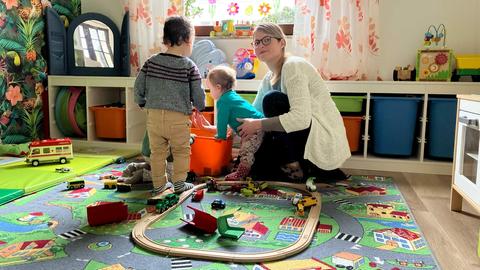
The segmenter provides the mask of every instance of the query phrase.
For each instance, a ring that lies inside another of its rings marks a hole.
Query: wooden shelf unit
[[[432,160],[425,157],[426,136],[428,103],[429,95],[444,95],[471,94],[480,93],[480,83],[468,82],[407,82],[385,81],[326,81],[325,83],[332,93],[348,93],[365,95],[365,109],[363,113],[364,123],[362,133],[362,150],[356,153],[344,164],[343,168],[424,173],[429,173],[450,175],[452,171],[452,162]],[[377,94],[403,94],[420,96],[423,100],[420,115],[420,130],[418,136],[417,151],[415,156],[408,158],[386,158],[372,155],[369,150],[369,140],[371,97]],[[105,103],[109,90],[123,91],[122,97],[126,107],[126,125],[127,137],[126,142],[114,142],[102,140],[95,137],[92,112],[87,113],[88,138],[80,140],[74,140],[75,144],[83,143],[117,147],[139,148],[145,131],[145,113],[133,102],[133,93],[134,77],[102,77],[80,76],[49,76],[49,93],[50,115],[53,116],[53,106],[58,87],[63,86],[82,86],[87,88],[87,108],[94,105]],[[261,80],[238,80],[236,90],[241,91],[256,92]],[[56,126],[54,117],[50,117],[50,131],[52,137],[62,137]]]

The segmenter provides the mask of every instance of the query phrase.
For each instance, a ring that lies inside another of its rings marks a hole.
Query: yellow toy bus
[[[71,190],[83,188],[85,185],[85,181],[82,179],[73,179],[75,180],[68,181],[67,184],[67,189]]]

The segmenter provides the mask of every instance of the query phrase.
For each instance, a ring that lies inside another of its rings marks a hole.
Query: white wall
[[[380,45],[381,51],[380,70],[383,80],[392,80],[392,72],[395,66],[399,65],[404,66],[415,63],[416,51],[422,48],[424,34],[427,30],[428,26],[432,24],[436,26],[442,22],[446,27],[447,33],[447,47],[453,49],[455,53],[463,54],[468,53],[480,53],[480,6],[480,1],[475,0],[380,0]],[[96,0],[82,0],[82,12],[97,12],[107,15],[120,27],[124,11],[123,0],[110,0],[106,1]],[[240,47],[249,47],[250,39],[215,39],[214,43],[225,52],[230,63],[235,50]],[[262,77],[267,67],[261,66],[258,77]]]

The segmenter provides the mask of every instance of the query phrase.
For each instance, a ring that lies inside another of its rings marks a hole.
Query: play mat
[[[127,164],[113,164],[81,177],[86,183],[85,188],[67,191],[65,183],[16,200],[0,207],[0,268],[5,269],[312,269],[440,269],[402,196],[391,178],[367,176],[354,176],[349,180],[321,187],[322,205],[318,227],[310,246],[301,253],[278,262],[244,264],[226,263],[192,259],[187,257],[169,257],[148,252],[135,246],[130,235],[133,227],[145,212],[153,211],[146,204],[148,191],[135,191],[121,193],[106,189],[98,177],[108,174],[119,175]],[[232,252],[257,252],[282,248],[296,241],[306,221],[303,217],[296,216],[291,202],[275,192],[275,187],[269,187],[269,191],[247,198],[237,192],[229,191],[206,192],[202,202],[192,202],[190,198],[145,232],[153,240],[168,246],[207,250],[220,250]],[[234,216],[228,220],[230,225],[246,228],[245,233],[237,240],[225,239],[215,234],[204,234],[183,223],[180,218],[191,220],[193,212],[185,206],[189,204],[216,216],[235,209]],[[86,215],[86,206],[97,201],[124,201],[128,206],[128,219],[121,223],[92,227],[88,226]],[[226,202],[225,210],[212,210],[210,205],[213,200],[221,198]]]

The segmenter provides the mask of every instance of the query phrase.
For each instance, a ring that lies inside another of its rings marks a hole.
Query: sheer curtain
[[[182,0],[125,0],[125,9],[129,11],[130,21],[130,61],[132,73],[131,76],[135,76],[146,60],[152,55],[161,52],[165,50],[163,43],[163,27],[166,17],[178,14],[183,14],[183,7]]]
[[[378,34],[379,10],[379,0],[297,0],[297,7],[295,16],[293,40],[293,54],[307,58],[317,69],[324,79],[333,80],[380,80],[377,61],[379,54]]]

